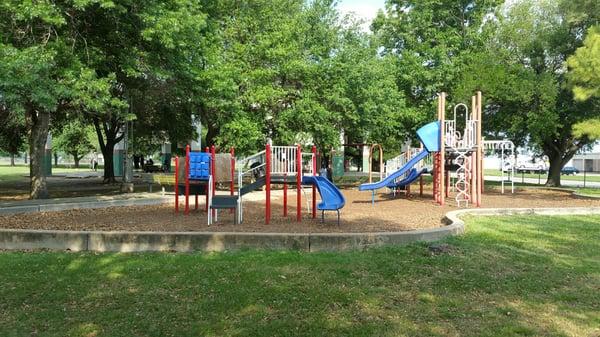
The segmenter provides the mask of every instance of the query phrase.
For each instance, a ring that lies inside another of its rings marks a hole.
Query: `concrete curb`
[[[14,206],[0,207],[0,215],[7,215],[39,212],[60,211],[75,209],[104,208],[126,206],[141,206],[162,204],[171,201],[161,197],[159,198],[146,198],[128,199],[106,200],[76,202],[58,203],[54,203],[35,205]]]
[[[60,251],[133,252],[152,251],[171,251],[184,252],[201,251],[208,252],[247,249],[292,250],[308,252],[362,250],[375,247],[409,244],[415,242],[429,242],[464,233],[466,224],[459,217],[466,215],[492,215],[496,216],[511,215],[577,215],[600,214],[600,207],[587,208],[579,207],[577,208],[491,208],[458,210],[447,213],[443,221],[448,225],[438,228],[401,232],[349,233],[261,233],[227,232],[135,232],[115,231],[111,232],[97,231],[22,230],[16,229],[0,229],[0,249],[15,250],[46,249]]]

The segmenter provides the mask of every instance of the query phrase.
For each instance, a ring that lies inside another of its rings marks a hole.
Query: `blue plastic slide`
[[[420,161],[426,157],[431,152],[438,152],[440,148],[440,139],[439,135],[440,131],[440,126],[439,121],[435,121],[424,126],[417,130],[417,135],[424,146],[424,149],[398,170],[392,173],[387,177],[377,182],[362,184],[358,187],[360,191],[372,190],[372,191],[392,185],[396,185],[395,180],[402,176],[415,166]],[[410,175],[402,180],[407,180],[410,176]],[[415,179],[417,177],[411,177]]]
[[[425,168],[424,168],[419,171],[414,168],[409,171],[409,172],[407,176],[403,179],[399,181],[393,183],[387,186],[388,188],[395,189],[399,188],[401,189],[412,183],[418,179],[423,173],[427,173],[427,169]]]
[[[361,184],[359,187],[359,191],[374,190],[386,187],[391,184],[393,185],[395,180],[402,176],[416,165],[420,161],[426,157],[430,153],[425,149],[419,153],[398,170],[394,172],[387,177],[377,182],[371,183]]]
[[[318,209],[323,211],[328,210],[338,210],[345,206],[345,198],[341,192],[334,184],[324,177],[318,176],[303,176],[302,184],[309,185],[315,185],[317,189],[321,196],[321,202],[317,206]]]

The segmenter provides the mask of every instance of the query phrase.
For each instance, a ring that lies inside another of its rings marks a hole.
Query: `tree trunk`
[[[116,183],[115,175],[114,170],[114,155],[113,157],[114,152],[115,142],[107,140],[104,148],[102,151],[104,159],[104,183]]]
[[[79,168],[80,159],[82,159],[76,154],[73,155],[74,161],[74,168]]]
[[[563,161],[560,155],[555,155],[549,158],[550,162],[550,167],[549,167],[547,180],[545,185],[551,187],[561,187],[561,172],[563,165]]]
[[[100,148],[104,158],[104,183],[116,183],[113,164],[114,161],[113,156],[114,147],[123,137],[123,135],[117,136],[118,133],[121,127],[121,123],[117,119],[112,119],[107,122],[101,121],[97,118],[93,118],[94,125],[98,138]]]
[[[15,166],[15,155],[14,153],[10,155],[10,166]]]
[[[55,167],[58,166],[58,154],[56,151],[53,153],[54,159],[54,165]]]
[[[28,131],[30,159],[30,199],[44,199],[49,197],[49,196],[43,162],[45,153],[45,147],[48,134],[50,116],[49,113],[36,111],[32,108],[29,108],[26,113],[27,125],[29,129]]]
[[[214,145],[214,140],[218,134],[219,129],[213,126],[213,125],[209,123],[207,126],[206,142],[205,146],[209,146]]]

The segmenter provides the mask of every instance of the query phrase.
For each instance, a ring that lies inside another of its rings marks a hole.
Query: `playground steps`
[[[262,176],[252,183],[244,186],[240,189],[240,194],[243,195],[247,194],[260,188],[266,184],[266,177]]]
[[[216,209],[226,209],[237,208],[238,202],[238,196],[236,195],[216,195],[212,197],[212,199],[211,208]]]
[[[238,210],[239,202],[237,195],[214,195],[212,199],[210,206],[211,210],[220,209],[234,209],[234,224],[239,224],[239,217],[238,219],[239,214]],[[210,225],[210,220],[209,223]]]

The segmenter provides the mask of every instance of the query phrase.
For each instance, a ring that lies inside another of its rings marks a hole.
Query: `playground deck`
[[[200,198],[200,210],[191,212],[190,216],[174,213],[172,205],[115,207],[102,209],[82,209],[66,211],[0,216],[1,228],[77,230],[165,231],[224,231],[313,233],[318,232],[350,232],[405,231],[443,226],[441,221],[446,212],[457,209],[452,201],[444,206],[436,205],[432,199],[431,190],[427,188],[423,197],[414,196],[408,199],[402,196],[392,200],[391,194],[377,194],[375,205],[371,205],[370,192],[360,192],[355,189],[344,189],[343,192],[347,200],[346,206],[342,211],[341,226],[337,225],[335,215],[326,213],[326,223],[321,223],[319,217],[312,219],[306,209],[306,201],[303,202],[303,219],[301,223],[295,222],[295,205],[289,205],[287,218],[282,217],[282,198],[281,191],[273,191],[272,218],[270,225],[264,225],[264,192],[253,192],[244,207],[244,223],[240,225],[233,225],[233,214],[226,210],[219,212],[219,222],[207,228],[206,221],[206,214],[202,203],[204,198]],[[600,207],[600,200],[573,197],[568,191],[533,189],[520,189],[513,195],[487,191],[484,197],[484,207]],[[291,189],[289,197],[293,197],[295,192]]]

